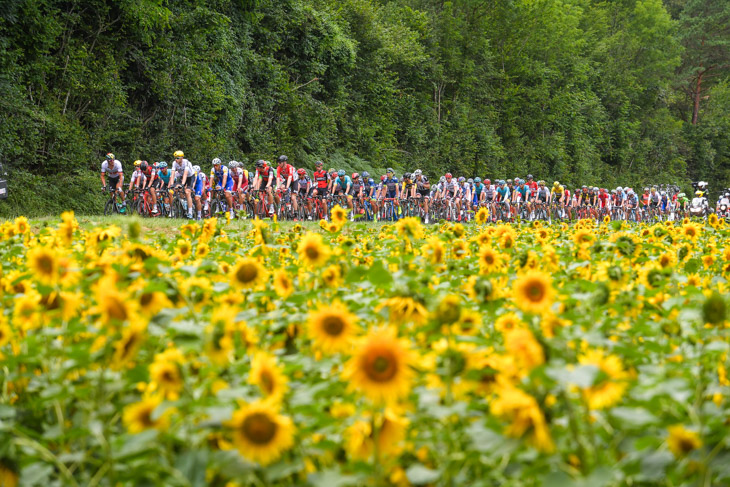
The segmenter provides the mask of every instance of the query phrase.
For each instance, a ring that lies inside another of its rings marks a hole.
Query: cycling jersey
[[[473,192],[475,199],[478,199],[485,190],[486,187],[481,183],[475,183]]]
[[[545,186],[541,186],[543,187],[539,187],[536,194],[536,198],[541,202],[546,202],[550,194]]]
[[[261,179],[261,189],[265,188],[269,181],[274,178],[274,172],[272,167],[268,166],[264,168],[257,168],[256,173]]]
[[[493,185],[485,185],[485,193],[486,199],[487,201],[491,201],[494,199],[496,191]]]
[[[168,187],[169,185],[171,173],[170,171],[166,171],[166,175],[162,170],[158,170],[157,173],[157,179],[160,180],[165,187]]]
[[[180,164],[176,161],[173,162],[172,169],[175,173],[176,177],[174,178],[181,181],[184,173],[187,169],[188,176],[188,180],[190,180],[193,173],[193,167],[189,160],[183,159]]]
[[[226,191],[232,191],[233,189],[234,183],[233,179],[229,173],[228,167],[222,164],[218,170],[215,169],[215,165],[211,170],[210,175],[210,182],[211,186],[223,186],[223,182],[225,178],[225,187],[221,189],[223,189]]]
[[[425,175],[421,175],[416,177],[415,181],[416,187],[417,192],[422,196],[428,196],[431,187],[430,183]]]
[[[328,185],[328,173],[324,170],[319,171],[315,171],[313,175],[316,186],[318,189],[321,188],[326,189]]]
[[[538,183],[533,180],[533,181],[526,183],[530,190],[533,195],[537,190],[538,188]]]
[[[447,180],[446,182],[441,185],[442,186],[442,190],[444,193],[448,193],[448,197],[452,197],[456,194],[458,187],[457,182],[452,179],[451,181]]]
[[[496,191],[497,196],[499,201],[509,201],[510,191],[508,187],[506,186],[501,186],[503,187],[499,187]]]
[[[110,167],[109,161],[103,160],[101,167],[101,173],[106,173],[111,178],[118,178],[120,174],[123,174],[123,170],[121,162],[117,160],[114,160]]]
[[[398,179],[396,177],[392,177],[386,179],[383,184],[387,191],[386,198],[395,198],[397,194]]]
[[[277,179],[283,183],[285,183],[290,177],[294,180],[294,167],[290,164],[286,163],[278,166],[276,171]]]
[[[204,172],[202,171],[193,174],[192,178],[194,181],[194,186],[193,188],[195,196],[202,196],[203,193],[207,185],[208,180]]]
[[[598,195],[599,203],[600,201],[600,206],[601,208],[605,208],[607,204],[608,198],[608,194],[606,193],[601,193]]]
[[[346,191],[348,186],[352,187],[352,179],[346,175],[342,177],[335,177],[334,183],[335,191]]]
[[[352,189],[351,194],[352,194],[358,197],[360,192],[363,187],[362,183],[362,179],[357,179],[359,180],[353,181],[351,189]]]
[[[660,195],[655,192],[649,195],[649,201],[651,206],[658,206],[660,201]]]
[[[530,190],[528,185],[520,185],[517,190],[521,196],[521,200],[526,201],[530,194]]]
[[[292,182],[292,190],[295,192],[301,193],[303,194],[307,192],[311,185],[311,181],[308,176],[304,175],[306,176],[301,177],[295,181]]]
[[[131,177],[131,184],[135,184],[138,180],[140,183],[140,187],[144,185],[147,179],[143,172],[139,169],[135,169]]]
[[[406,195],[406,196],[410,194],[410,191],[414,184],[412,180],[403,180],[401,187],[401,195]]]

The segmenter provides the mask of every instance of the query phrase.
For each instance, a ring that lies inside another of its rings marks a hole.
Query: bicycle
[[[105,204],[104,209],[104,215],[109,216],[115,214],[127,214],[127,209],[124,203],[118,203],[117,198],[118,190],[115,188],[104,187],[106,188],[102,188],[102,192],[109,193],[109,197]]]

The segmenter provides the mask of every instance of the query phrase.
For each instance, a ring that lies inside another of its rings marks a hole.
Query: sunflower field
[[[651,226],[581,221],[572,226],[445,224],[424,227],[414,218],[380,226],[337,221],[319,226],[256,221],[240,229],[215,219],[182,225],[174,234],[140,232],[138,223],[84,229],[71,212],[49,224],[33,227],[24,217],[0,225],[0,486],[348,486],[533,486],[730,485],[730,396],[728,328],[726,294],[730,269],[730,233],[721,222],[666,222]]]

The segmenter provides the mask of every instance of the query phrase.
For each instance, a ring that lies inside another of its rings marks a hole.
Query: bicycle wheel
[[[115,213],[118,211],[115,203],[112,197],[105,202],[104,213],[105,216],[109,216]]]

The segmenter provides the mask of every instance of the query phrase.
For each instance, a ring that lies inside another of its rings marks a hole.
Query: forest
[[[0,216],[48,214],[71,209],[85,214],[101,211],[99,167],[105,153],[112,152],[129,168],[133,160],[170,161],[174,150],[184,150],[187,158],[207,169],[213,156],[247,162],[287,154],[294,165],[312,168],[316,159],[331,167],[375,172],[391,166],[398,172],[420,168],[433,178],[447,171],[465,176],[512,177],[528,174],[569,184],[632,185],[675,183],[685,187],[698,178],[710,181],[710,194],[730,184],[730,2],[705,0],[317,0],[5,0],[0,3],[0,159],[9,175],[10,198],[0,202]]]

